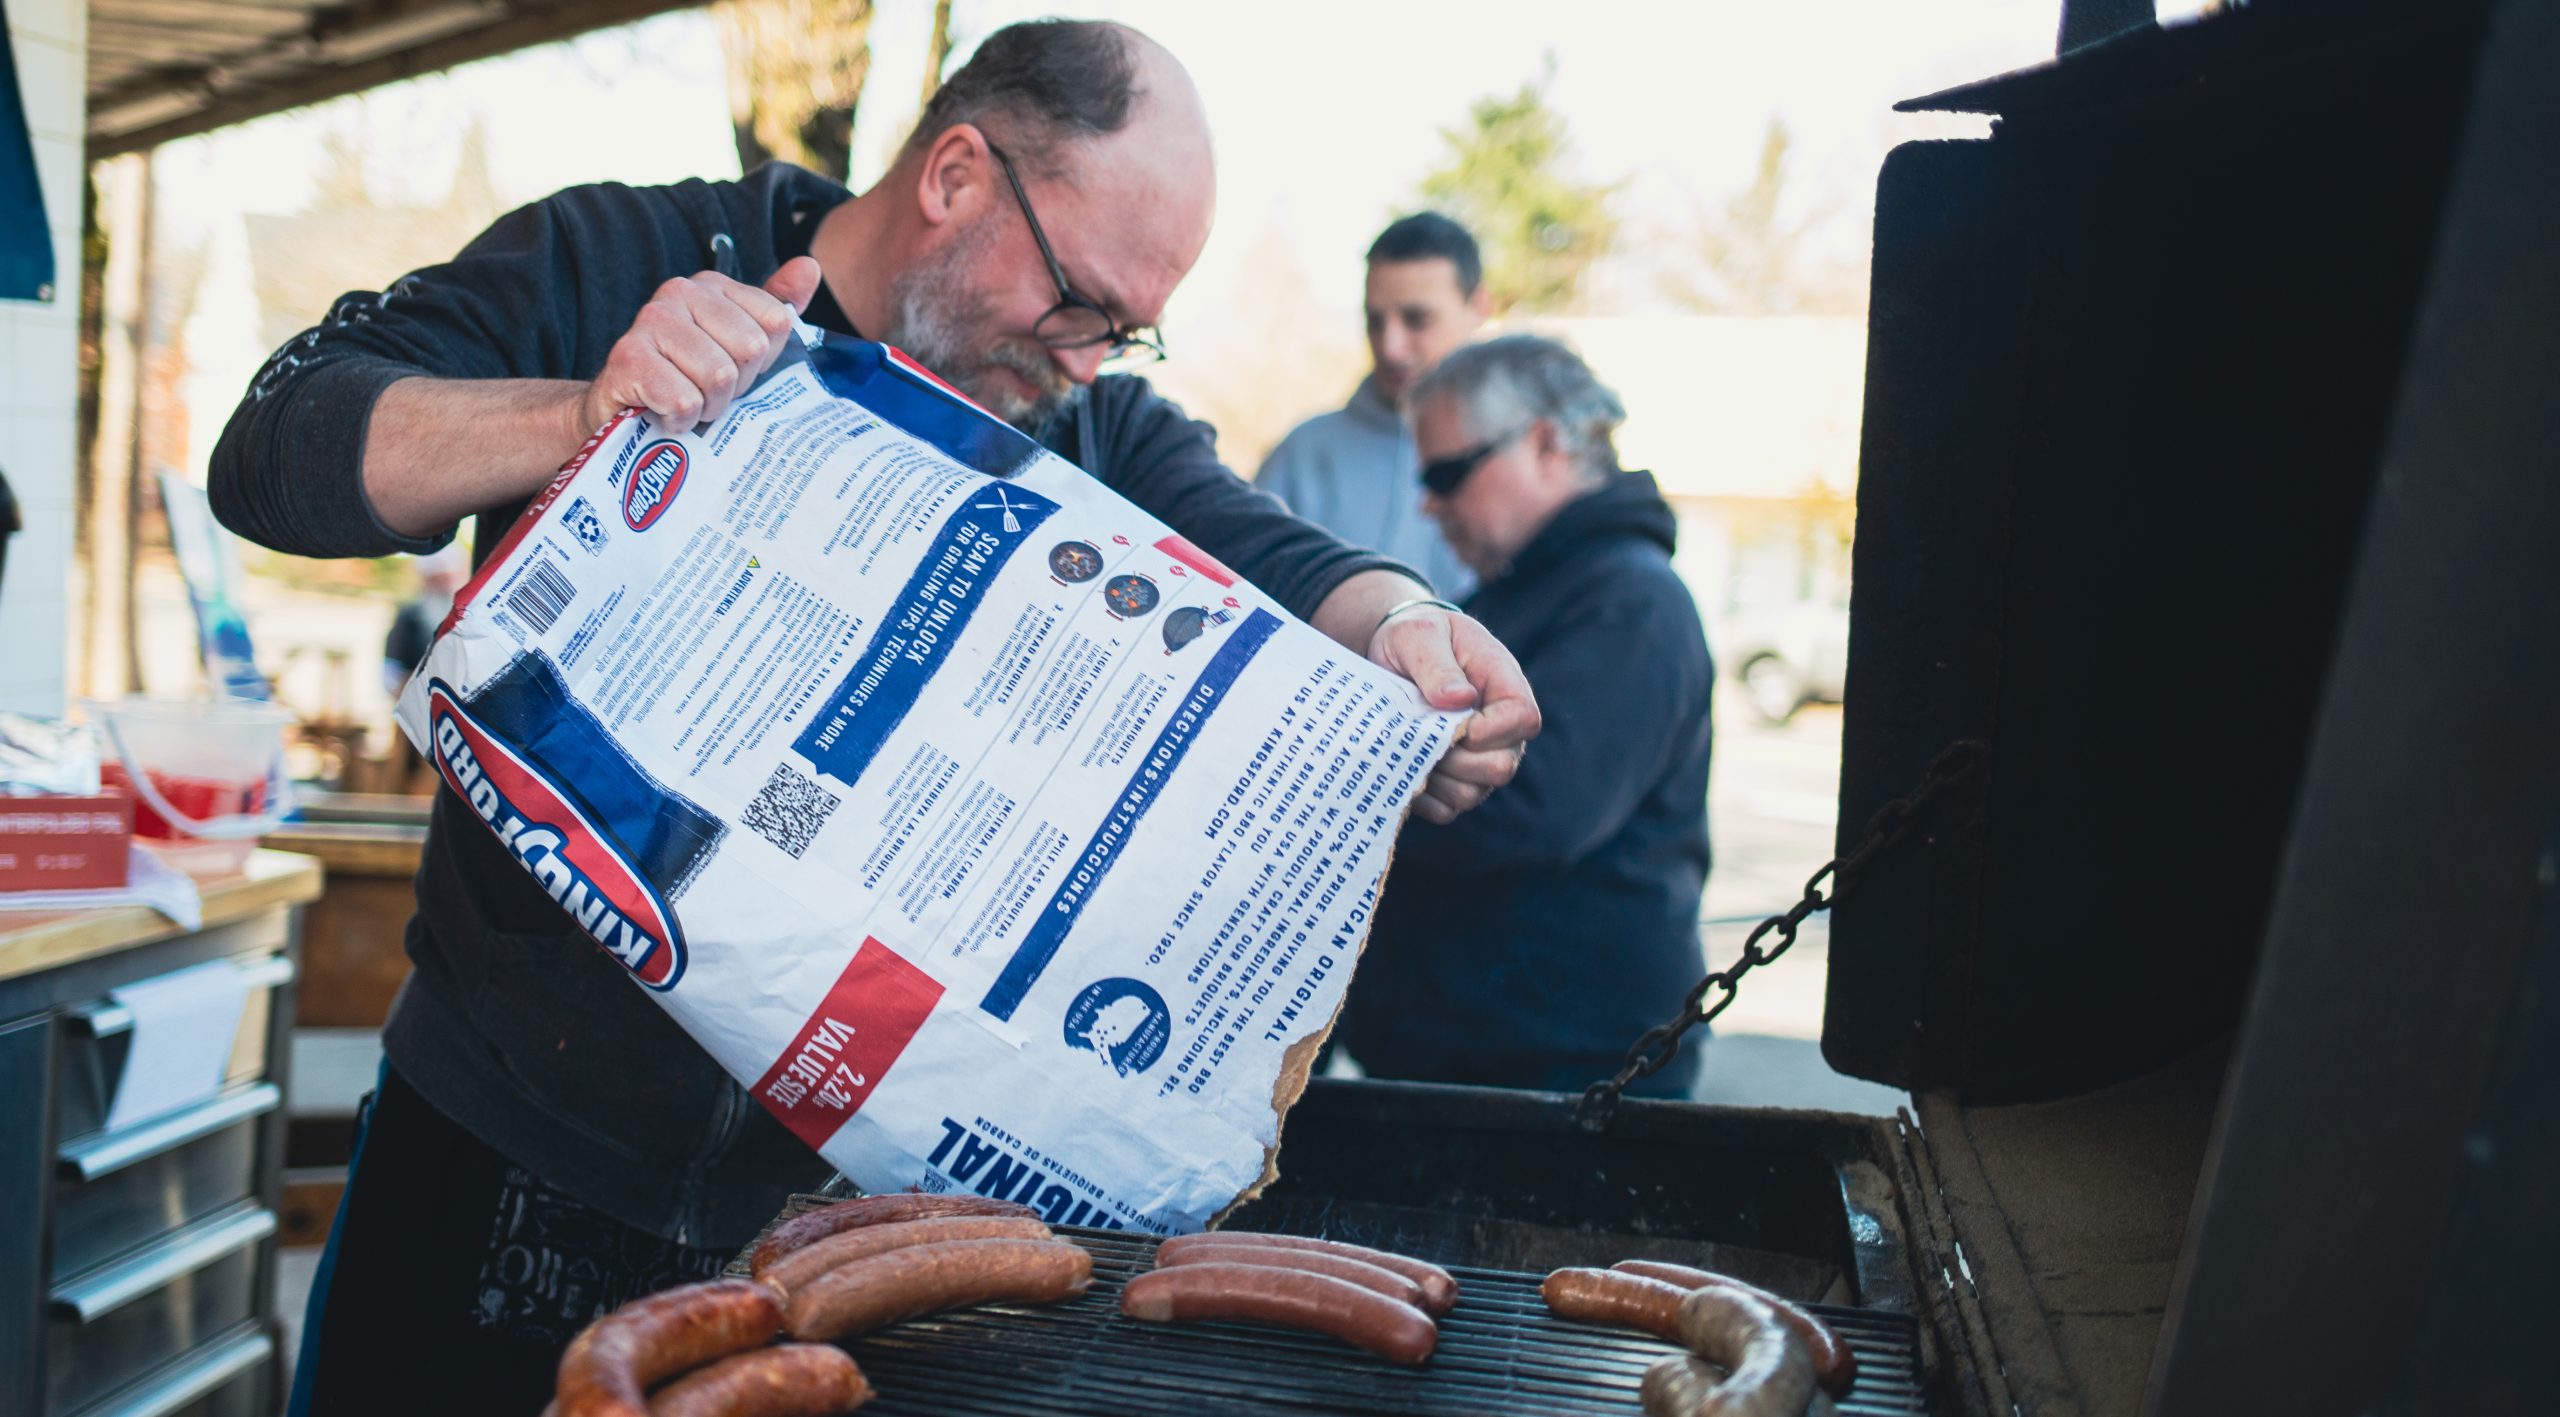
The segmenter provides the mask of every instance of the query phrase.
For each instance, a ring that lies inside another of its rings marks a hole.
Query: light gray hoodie
[[[1374,375],[1364,380],[1343,409],[1310,418],[1293,429],[1270,454],[1257,474],[1256,487],[1277,494],[1293,511],[1356,546],[1371,549],[1421,571],[1439,595],[1461,601],[1475,589],[1475,577],[1457,558],[1434,523],[1422,513],[1418,455],[1412,437],[1394,406],[1376,388]]]

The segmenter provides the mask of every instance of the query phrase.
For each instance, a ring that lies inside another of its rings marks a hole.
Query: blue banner
[[[828,702],[792,745],[820,771],[851,786],[902,722],[971,619],[984,590],[1018,548],[1058,508],[1055,502],[1013,486],[992,482],[972,493],[945,523],[873,637]]]
[[[1130,838],[1136,826],[1247,664],[1281,625],[1279,618],[1258,608],[1227,638],[1173,713],[1066,878],[1019,945],[980,1005],[995,1018],[1009,1020],[1063,943],[1064,938]]]
[[[806,356],[813,371],[828,390],[858,403],[893,426],[976,471],[1001,479],[1015,476],[1042,452],[1039,443],[974,403],[900,351],[877,343],[830,334]]]

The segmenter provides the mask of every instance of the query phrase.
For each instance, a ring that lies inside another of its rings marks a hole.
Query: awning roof
[[[687,0],[369,0],[89,0],[87,98],[90,157],[133,151],[251,118],[680,7]]]

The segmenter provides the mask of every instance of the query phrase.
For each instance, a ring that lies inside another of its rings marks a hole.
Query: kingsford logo
[[[627,525],[634,531],[646,530],[664,512],[682,486],[689,462],[684,447],[674,440],[661,440],[643,449],[623,492],[623,513]]]
[[[488,825],[520,863],[590,936],[648,987],[662,992],[673,988],[685,969],[685,952],[675,920],[650,883],[550,782],[477,723],[441,679],[430,685],[430,721],[436,766],[441,776]]]

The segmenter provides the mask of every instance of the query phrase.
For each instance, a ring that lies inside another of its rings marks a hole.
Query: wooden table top
[[[137,905],[73,911],[0,911],[0,980],[191,933],[153,908]],[[239,874],[199,880],[205,929],[248,918],[273,908],[310,902],[321,894],[323,866],[311,857],[261,848],[252,854]]]

